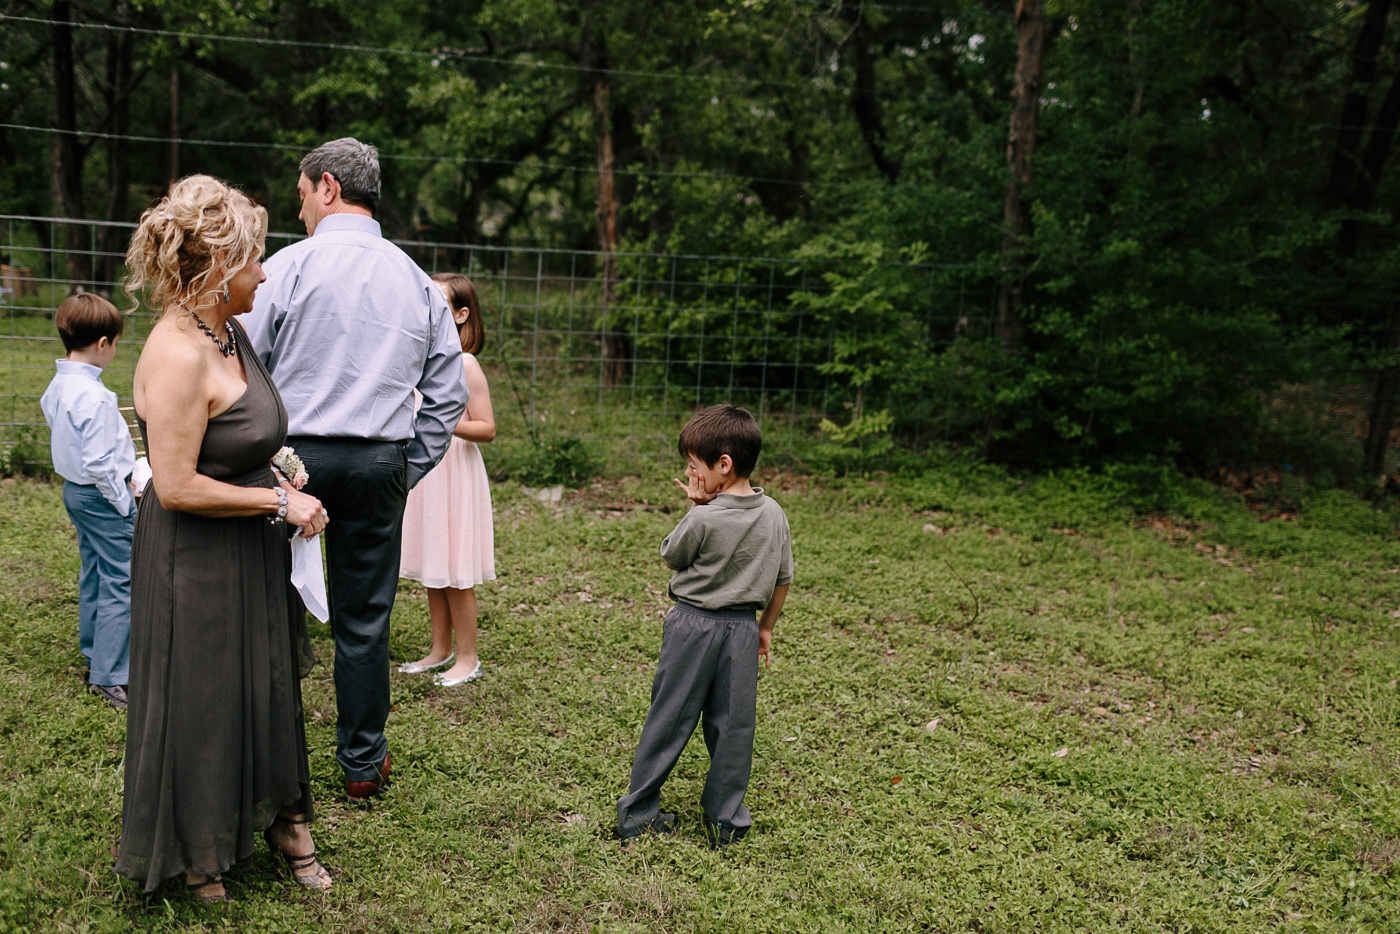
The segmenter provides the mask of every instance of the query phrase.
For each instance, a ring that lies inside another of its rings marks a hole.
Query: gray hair
[[[328,173],[340,183],[342,201],[366,207],[372,214],[376,212],[381,194],[381,178],[376,148],[350,137],[344,137],[323,144],[305,156],[300,162],[300,170],[315,187],[321,180],[323,173]]]

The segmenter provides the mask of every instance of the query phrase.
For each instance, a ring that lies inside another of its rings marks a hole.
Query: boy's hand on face
[[[686,497],[695,505],[701,505],[709,503],[715,498],[716,493],[707,492],[703,482],[700,478],[687,471],[685,483],[678,479],[673,480],[684,492]]]

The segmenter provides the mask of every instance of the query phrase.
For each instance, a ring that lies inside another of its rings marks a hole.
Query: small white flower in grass
[[[302,461],[296,454],[293,448],[289,446],[283,446],[271,459],[272,465],[282,472],[294,488],[300,491],[309,479],[309,476]]]

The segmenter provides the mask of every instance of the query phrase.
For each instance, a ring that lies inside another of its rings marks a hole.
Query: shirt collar
[[[91,364],[63,359],[56,359],[57,373],[64,375],[71,375],[84,376],[100,382],[102,370]]]
[[[713,501],[716,505],[720,505],[730,508],[757,508],[764,499],[762,487],[753,487],[753,494],[743,494],[721,493],[716,495]]]
[[[340,213],[326,216],[317,223],[314,236],[328,231],[343,230],[357,231],[370,234],[377,237],[382,236],[380,224],[373,218],[364,215]]]

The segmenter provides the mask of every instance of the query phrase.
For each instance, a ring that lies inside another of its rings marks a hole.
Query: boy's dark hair
[[[687,422],[679,435],[678,450],[682,457],[693,454],[710,467],[714,466],[725,453],[730,456],[737,477],[748,478],[756,466],[762,444],[761,430],[754,416],[746,409],[725,403],[702,409]]]
[[[88,347],[104,336],[113,342],[123,333],[124,318],[113,304],[95,293],[84,292],[71,295],[61,303],[55,315],[55,323],[65,349],[70,352]]]
[[[477,291],[473,283],[467,276],[457,273],[437,273],[430,278],[444,287],[449,304],[454,311],[465,308],[470,312],[467,321],[457,328],[463,352],[478,355],[484,347],[484,325],[480,312]]]

